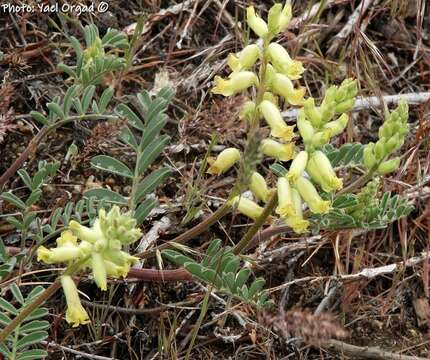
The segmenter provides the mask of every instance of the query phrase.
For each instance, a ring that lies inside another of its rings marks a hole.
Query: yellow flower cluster
[[[258,16],[252,6],[247,9],[247,24],[252,31],[263,40],[262,45],[250,44],[237,54],[229,54],[227,63],[232,73],[226,78],[216,77],[212,93],[230,96],[245,91],[252,87],[256,87],[256,97],[243,105],[240,116],[254,125],[262,118],[270,129],[270,137],[262,140],[260,144],[260,152],[264,155],[282,162],[293,160],[287,174],[278,179],[276,187],[278,203],[275,213],[298,233],[305,232],[310,224],[304,217],[302,212],[305,202],[312,213],[321,214],[327,213],[330,208],[330,202],[319,195],[316,186],[329,193],[341,189],[343,185],[342,180],[338,178],[329,160],[320,148],[329,142],[331,138],[343,132],[348,122],[347,112],[354,105],[357,88],[356,82],[350,79],[344,80],[340,86],[332,86],[328,88],[320,106],[316,106],[313,98],[304,99],[305,88],[295,84],[296,80],[300,79],[304,71],[302,63],[292,58],[284,47],[272,41],[275,36],[286,29],[292,16],[292,10],[290,5],[275,4],[269,11],[267,21]],[[293,126],[287,125],[282,116],[279,104],[280,99],[286,104],[301,107],[297,120],[297,127],[302,138],[305,149],[296,153],[295,145],[292,141],[295,135]],[[219,175],[229,170],[242,157],[238,149],[228,148],[219,154],[216,160],[212,160],[208,173]],[[249,188],[258,202],[266,203],[271,192],[264,177],[257,171],[250,176]],[[232,199],[237,211],[255,220],[262,214],[263,208],[256,202],[242,196]],[[259,71],[252,71],[255,65],[259,65]]]
[[[101,208],[98,217],[91,228],[82,225],[75,221],[69,222],[69,229],[62,232],[61,236],[56,240],[57,247],[49,249],[43,246],[39,247],[37,251],[38,261],[42,261],[48,264],[63,263],[78,265],[78,270],[91,269],[96,285],[103,291],[107,290],[107,277],[117,278],[126,276],[130,268],[138,259],[121,250],[123,245],[132,243],[141,237],[141,230],[136,227],[136,220],[128,214],[121,214],[119,207],[115,206],[107,213]],[[66,297],[68,309],[66,313],[66,320],[76,326],[89,322],[88,315],[81,305],[76,287],[70,276],[62,276],[61,283]]]

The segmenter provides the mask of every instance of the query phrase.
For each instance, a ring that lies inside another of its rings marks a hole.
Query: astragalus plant
[[[366,227],[382,227],[411,211],[405,200],[387,193],[380,195],[378,177],[394,171],[399,167],[400,157],[391,157],[402,145],[408,130],[408,108],[406,103],[402,103],[391,113],[387,110],[384,124],[380,127],[378,143],[373,144],[347,143],[338,148],[333,147],[334,139],[344,132],[350,120],[349,111],[353,108],[357,92],[357,81],[351,78],[343,80],[339,85],[326,84],[324,96],[320,102],[309,95],[299,82],[306,67],[299,61],[291,58],[287,50],[276,42],[276,37],[287,28],[292,16],[291,5],[276,4],[268,11],[267,21],[257,15],[253,7],[248,7],[246,13],[248,27],[257,35],[258,40],[244,47],[239,53],[228,55],[227,62],[230,74],[225,78],[216,75],[212,93],[226,97],[244,95],[248,98],[239,113],[248,128],[246,144],[243,149],[226,148],[213,159],[209,159],[210,166],[207,173],[218,176],[230,171],[237,164],[237,180],[226,203],[233,209],[254,221],[242,239],[232,248],[220,249],[217,241],[217,253],[239,254],[246,249],[257,232],[266,222],[276,225],[287,225],[294,233],[316,232],[323,228],[330,229]],[[169,250],[164,253],[170,260],[184,267],[199,279],[210,283],[219,290],[259,306],[263,306],[269,303],[262,291],[263,280],[257,277],[260,300],[249,299],[249,288],[237,289],[233,280],[242,277],[237,259],[215,263],[210,266],[206,257],[200,264],[174,250]],[[298,107],[298,115],[295,123],[287,124],[282,115],[282,111],[290,107]],[[346,185],[341,174],[350,173],[351,166],[361,170],[361,175]],[[269,174],[263,170],[263,165],[270,164],[270,168],[278,177],[276,182],[269,184],[266,180]],[[249,190],[253,193],[253,198],[245,194]],[[213,246],[207,252],[213,256]]]

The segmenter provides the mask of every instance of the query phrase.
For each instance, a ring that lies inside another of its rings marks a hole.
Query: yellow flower
[[[283,46],[276,43],[271,43],[268,48],[268,54],[270,58],[271,62],[277,71],[288,77],[289,79],[294,80],[299,79],[304,71],[303,64],[299,61],[292,60],[288,53]]]
[[[255,11],[253,6],[251,6],[247,8],[247,20],[248,26],[261,38],[265,38],[268,33],[268,27],[265,21],[261,18],[255,14]]]
[[[66,317],[66,321],[74,327],[76,327],[82,324],[86,324],[90,322],[88,314],[82,306],[80,301],[78,292],[75,284],[73,280],[70,276],[65,275],[61,277],[61,282],[62,286],[66,299],[67,304]]]
[[[103,256],[99,253],[95,251],[92,255],[91,261],[91,265],[93,273],[94,280],[99,288],[103,291],[107,291],[107,273],[105,264]]]
[[[337,177],[331,165],[330,161],[324,153],[320,151],[315,151],[311,156],[307,166],[307,171],[314,181],[318,183],[322,188],[326,192],[330,192],[341,189],[343,186],[343,181]]]
[[[324,214],[328,212],[330,208],[330,202],[322,199],[319,195],[313,184],[309,180],[302,176],[298,179],[296,183],[296,187],[299,193],[304,200],[307,204],[312,212],[318,214]]]
[[[320,110],[315,106],[315,101],[312,97],[305,100],[303,109],[307,119],[309,119],[312,125],[316,127],[320,126],[322,122],[322,118]]]
[[[284,97],[286,101],[292,105],[303,105],[303,100],[305,93],[305,87],[299,87],[298,89],[294,89],[294,86],[291,80],[285,75],[279,73],[275,73],[271,82],[271,88],[275,93]]]
[[[274,212],[284,218],[287,218],[288,216],[295,215],[295,211],[294,206],[292,199],[291,192],[291,187],[288,180],[284,177],[280,177],[277,182],[278,202],[278,206]]]
[[[303,173],[306,167],[308,160],[308,155],[307,151],[300,151],[295,157],[292,162],[287,175],[287,178],[290,182],[294,183]]]
[[[291,4],[287,3],[286,3],[283,8],[281,14],[279,18],[279,27],[280,31],[284,31],[288,26],[291,20],[292,16],[292,9]]]
[[[348,119],[349,119],[347,114],[342,114],[337,120],[326,123],[323,127],[323,129],[325,129],[329,131],[330,138],[331,137],[338,135],[342,133],[346,127],[348,123]]]
[[[224,79],[218,76],[215,76],[215,87],[211,90],[215,94],[220,94],[224,96],[230,96],[234,94],[242,91],[254,85],[258,85],[258,79],[255,73],[248,71],[242,71],[238,72],[234,72],[227,78],[229,79]]]
[[[229,170],[240,158],[240,153],[238,149],[232,148],[227,148],[221,152],[218,156],[214,162],[213,159],[207,159],[211,164],[207,172],[210,174],[218,175],[223,173]]]
[[[260,206],[251,200],[248,199],[242,196],[237,196],[232,200],[234,205],[235,205],[238,212],[254,220],[254,221],[258,219],[261,215],[264,209]]]
[[[79,257],[80,251],[78,246],[71,246],[68,245],[64,246],[51,249],[47,249],[45,246],[40,246],[37,250],[37,257],[38,261],[42,261],[47,264],[51,264],[55,263],[71,261]]]
[[[250,189],[257,199],[261,200],[259,201],[267,202],[268,197],[270,192],[268,188],[267,184],[263,176],[257,172],[254,172],[251,177],[250,182]]]
[[[130,269],[130,264],[128,263],[124,263],[124,264],[120,266],[108,260],[104,260],[104,265],[106,269],[107,275],[108,275],[114,278],[126,277]]]
[[[299,193],[296,189],[292,188],[291,193],[292,201],[294,205],[295,214],[291,216],[287,217],[285,221],[287,225],[291,227],[296,233],[302,233],[307,230],[309,226],[309,222],[303,218],[302,207],[302,200]]]
[[[312,142],[315,132],[314,128],[311,123],[310,121],[306,120],[306,116],[302,108],[299,112],[297,119],[297,126],[300,134],[305,144],[308,144]]]
[[[242,106],[242,107],[240,111],[239,116],[241,119],[252,120],[253,118],[256,107],[255,103],[252,101],[246,101]]]
[[[280,161],[288,161],[292,159],[294,155],[294,150],[295,148],[294,143],[285,143],[287,144],[280,143],[271,139],[264,139],[261,143],[261,151],[266,155],[274,158]]]
[[[246,70],[250,69],[261,56],[261,51],[258,45],[252,44],[247,46],[237,55],[229,54],[228,58],[227,63],[233,72],[237,72],[242,70]]]
[[[71,220],[68,227],[78,238],[84,241],[94,244],[101,238],[104,238],[104,236],[100,229],[98,225],[98,220],[97,220],[92,228],[89,228],[81,224],[74,220]]]
[[[259,106],[259,108],[264,118],[270,127],[271,129],[271,135],[274,137],[280,138],[286,141],[290,141],[294,135],[294,126],[288,126],[282,118],[282,116],[277,106],[268,100],[263,100]]]

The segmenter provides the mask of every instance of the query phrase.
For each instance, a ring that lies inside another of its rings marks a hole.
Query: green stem
[[[208,304],[211,292],[212,292],[212,285],[210,285],[206,294],[203,301],[202,306],[199,317],[196,323],[193,328],[193,332],[191,340],[185,357],[185,360],[189,360],[194,343],[198,333],[198,331],[208,310]]]
[[[61,276],[58,276],[52,284],[47,288],[34,300],[23,308],[19,313],[0,333],[0,344],[4,342],[7,338],[31,313],[52,296],[62,287],[60,281]],[[77,272],[80,268],[82,264],[88,260],[88,257],[87,257],[71,265],[64,271],[63,275],[67,275],[71,276]]]
[[[236,255],[241,253],[250,243],[255,235],[258,231],[263,225],[271,214],[277,204],[277,192],[273,191],[270,197],[268,202],[266,204],[262,213],[248,230],[242,238],[236,245],[233,250]]]

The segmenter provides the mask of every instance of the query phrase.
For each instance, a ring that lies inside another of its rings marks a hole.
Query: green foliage
[[[326,229],[334,230],[339,229],[353,228],[372,229],[384,228],[389,224],[401,218],[410,214],[413,208],[407,204],[407,200],[397,195],[392,195],[391,192],[385,192],[381,198],[374,196],[369,196],[372,192],[365,194],[370,189],[366,187],[358,195],[348,194],[340,196],[333,201],[332,208],[328,214],[322,215],[312,215],[310,219],[315,230]]]
[[[32,312],[7,338],[5,342],[0,344],[0,353],[4,355],[8,360],[18,360],[41,359],[45,358],[49,354],[44,350],[32,348],[48,337],[47,329],[50,327],[50,323],[44,319],[48,314],[48,309],[40,307]],[[0,298],[0,330],[9,324],[16,315],[19,314],[21,308],[25,307],[40,295],[45,290],[40,286],[35,287],[25,298],[17,285],[13,283],[10,288],[14,301],[10,302],[4,298]]]
[[[93,24],[84,27],[85,48],[82,47],[78,39],[72,36],[68,38],[76,54],[76,66],[70,66],[63,63],[59,64],[58,68],[66,73],[75,80],[75,83],[83,85],[85,87],[101,83],[105,75],[109,73],[121,70],[125,67],[125,58],[118,57],[116,53],[112,55],[108,51],[116,52],[117,49],[125,50],[129,49],[129,42],[126,34],[118,30],[109,28],[104,36],[100,38],[98,28]]]
[[[250,268],[241,267],[241,258],[234,254],[231,247],[221,247],[221,240],[217,240],[212,241],[202,262],[200,263],[174,250],[167,250],[163,251],[163,255],[171,261],[178,265],[183,267],[199,280],[211,284],[220,291],[241,301],[259,307],[266,307],[271,305],[267,293],[263,288],[266,281],[262,278],[257,278],[251,282],[249,288],[246,284],[251,274]]]
[[[331,163],[333,167],[340,167],[338,166],[347,167],[351,167],[359,165],[362,165],[363,157],[363,150],[364,146],[360,143],[347,143],[338,148],[336,148],[330,144],[325,145],[322,150],[327,156]]]
[[[159,134],[167,122],[166,112],[169,102],[175,93],[172,89],[164,88],[153,100],[147,92],[138,93],[137,98],[141,112],[144,113],[143,119],[126,104],[119,104],[116,108],[116,114],[127,119],[127,124],[120,134],[120,139],[134,151],[136,156],[134,166],[131,168],[118,159],[104,155],[97,155],[91,159],[91,165],[97,169],[131,180],[133,189],[129,198],[108,189],[92,189],[86,192],[84,196],[91,197],[122,205],[127,205],[135,212],[135,216],[140,224],[144,219],[157,204],[155,199],[146,197],[171,174],[170,168],[164,167],[156,170],[145,176],[147,171],[166,146],[171,137]]]

